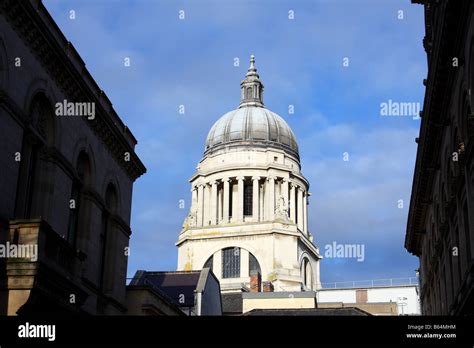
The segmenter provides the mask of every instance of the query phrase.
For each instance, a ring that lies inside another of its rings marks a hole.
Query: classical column
[[[315,276],[315,287],[316,289],[320,289],[322,286],[321,287],[320,276],[320,264],[319,259],[316,263]]]
[[[228,223],[229,221],[229,178],[224,178],[223,181],[223,223]]]
[[[272,175],[267,178],[267,189],[268,187],[267,194],[267,218],[270,222],[274,219],[275,205],[275,179]]]
[[[308,197],[307,199],[308,193],[306,192],[304,192],[303,199],[303,230],[306,235],[308,235],[308,213],[307,215],[308,207]]]
[[[222,189],[219,188],[219,184],[218,186],[217,189],[217,224],[219,224],[222,222],[223,214],[222,216],[223,200],[223,193]]]
[[[207,183],[205,184],[204,185],[204,191],[203,198],[204,202],[203,207],[204,211],[203,218],[203,225],[205,226],[209,225],[210,215],[210,195],[209,184]]]
[[[197,186],[192,186],[191,193],[192,191],[192,195],[191,206],[190,210],[192,213],[196,212],[197,208]]]
[[[259,222],[259,183],[260,177],[256,176],[254,176],[253,178],[252,176],[253,186],[252,209],[253,221],[257,222],[258,220]]]
[[[211,191],[210,210],[210,215],[211,225],[215,225],[217,220],[217,181],[212,181],[211,184]]]
[[[240,277],[242,278],[249,277],[249,252],[246,250],[242,248],[240,248]]]
[[[303,230],[303,189],[300,187],[298,187],[297,192],[298,205],[297,212],[297,223],[298,227],[302,232]]]
[[[197,211],[197,226],[202,226],[203,224],[203,207],[204,199],[203,201],[204,191],[204,186],[201,184],[199,184],[198,187],[197,200],[198,198]]]
[[[243,214],[244,194],[244,178],[243,176],[239,176],[238,178],[237,176],[238,186],[238,190],[237,209],[237,222],[243,222],[244,219]]]
[[[295,193],[297,185],[296,184],[292,182],[291,184],[290,199],[289,197],[290,205],[290,220],[294,223],[296,223],[296,191]]]
[[[283,178],[281,188],[281,194],[284,200],[287,210],[288,210],[289,206],[289,187],[288,185],[289,183],[287,178]]]

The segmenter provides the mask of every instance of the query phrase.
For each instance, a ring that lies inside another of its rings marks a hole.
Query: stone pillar
[[[237,221],[238,223],[243,222],[244,218],[243,213],[244,193],[244,177],[242,176],[238,176],[240,177],[237,177],[238,184],[238,188],[237,211]]]
[[[210,208],[210,197],[209,186],[207,182],[205,185],[204,183],[203,202],[203,212],[204,210],[203,217],[203,225],[205,226],[209,225],[210,215],[209,216]]]
[[[223,223],[228,223],[229,221],[229,178],[224,178],[223,181]]]
[[[298,230],[299,228],[302,232],[303,230],[303,190],[301,187],[298,187],[297,192],[298,205],[297,212],[297,220]]]
[[[275,206],[275,179],[272,175],[267,178],[267,213],[267,220],[271,222],[274,218]]]
[[[289,209],[289,188],[288,184],[289,184],[287,177],[282,180],[281,190],[281,194],[284,200],[287,210]]]
[[[223,216],[222,215],[223,202],[222,197],[223,197],[223,193],[222,189],[219,188],[219,186],[218,184],[217,191],[217,224],[220,224],[222,221]]]
[[[217,221],[217,181],[212,181],[211,184],[211,189],[210,208],[210,215],[211,225],[215,225]]]
[[[259,183],[260,177],[256,176],[252,177],[253,183],[253,190],[252,207],[253,213],[252,211],[253,217],[253,221],[258,222],[259,220],[259,204],[260,206],[259,199]]]
[[[290,220],[294,223],[296,223],[296,191],[295,193],[297,185],[293,183],[291,183],[291,188],[289,202],[290,200]]]
[[[315,270],[315,288],[317,289],[321,289],[320,274],[320,264],[319,259],[316,263]]]
[[[196,186],[192,186],[191,192],[192,192],[191,208],[190,211],[192,212],[196,212],[197,210],[197,188]]]
[[[198,201],[197,206],[197,226],[203,226],[203,207],[204,199],[203,201],[204,195],[204,185],[200,184],[199,186],[198,184],[198,190],[197,197]]]
[[[306,192],[304,192],[303,199],[303,230],[306,235],[308,235],[308,197],[307,199],[308,193]]]

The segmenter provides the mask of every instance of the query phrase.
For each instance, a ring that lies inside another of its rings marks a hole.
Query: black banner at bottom
[[[63,344],[90,345],[125,345],[130,346],[166,344],[218,344],[224,346],[228,344],[261,345],[284,345],[293,346],[307,342],[313,345],[317,343],[334,344],[422,345],[474,346],[474,317],[424,317],[420,316],[386,317],[324,317],[318,316],[304,317],[137,317],[114,317],[62,318],[61,319],[16,317],[0,317],[0,348],[31,345],[40,346]]]

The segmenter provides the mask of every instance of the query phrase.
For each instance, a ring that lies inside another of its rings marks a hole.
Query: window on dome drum
[[[232,248],[227,248],[222,250],[222,278],[236,278],[240,277],[240,248],[234,247],[230,247]]]
[[[312,289],[312,268],[310,263],[308,259],[304,257],[302,267],[303,279],[303,283],[307,288]]]
[[[253,272],[258,272],[260,275],[261,273],[261,269],[259,264],[257,260],[253,254],[249,253],[249,275],[252,275]]]
[[[252,216],[253,210],[252,212],[253,194],[253,187],[252,183],[248,182],[245,182],[244,187],[244,216]]]
[[[206,262],[203,267],[204,268],[209,268],[212,272],[213,268],[213,256],[211,256]]]

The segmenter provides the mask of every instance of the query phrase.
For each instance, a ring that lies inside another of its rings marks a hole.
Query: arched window
[[[253,98],[252,92],[252,88],[251,87],[247,87],[247,99]]]
[[[21,156],[19,177],[17,185],[16,218],[30,218],[36,216],[47,216],[47,202],[50,194],[48,181],[51,180],[51,168],[52,164],[41,159],[40,154],[43,149],[54,145],[54,125],[53,110],[49,101],[44,95],[40,93],[33,98],[28,116],[35,131],[25,130],[20,154]]]
[[[241,277],[241,255],[243,249],[236,247],[231,247],[222,249],[222,278],[237,278]],[[248,252],[248,273],[249,275],[256,272],[262,274],[260,265],[257,259],[252,253]],[[212,271],[213,269],[214,256],[210,256],[207,260],[203,266],[203,268],[210,268]]]
[[[257,272],[261,275],[261,269],[257,259],[256,258],[253,254],[249,252],[249,274],[251,275],[252,273]]]
[[[89,156],[83,151],[81,151],[78,157],[76,168],[77,177],[73,179],[69,204],[70,209],[69,216],[67,239],[72,246],[76,246],[78,236],[79,222],[82,210],[82,193],[84,187],[90,185],[91,175]]]
[[[301,269],[303,281],[303,284],[306,289],[313,289],[313,277],[311,264],[307,258],[305,257],[303,260]]]
[[[108,249],[111,249],[108,244],[109,244],[111,226],[110,219],[111,215],[116,213],[118,203],[118,199],[117,192],[113,184],[109,183],[106,190],[105,199],[105,207],[102,212],[102,224],[99,242],[99,263],[100,267],[99,278],[99,285],[102,290],[105,289],[106,283],[107,269],[107,265]]]
[[[206,262],[203,267],[204,268],[209,268],[212,272],[213,268],[213,261],[214,259],[212,255]]]
[[[0,87],[2,87],[7,90],[8,74],[9,72],[7,66],[8,66],[7,62],[8,62],[7,54],[5,46],[3,41],[0,37]]]
[[[235,247],[231,247],[222,250],[222,278],[236,278],[240,277],[240,248]]]
[[[106,196],[105,201],[107,210],[111,213],[115,213],[117,209],[117,202],[118,204],[117,197],[117,193],[115,187],[111,184],[109,184],[106,191]]]

